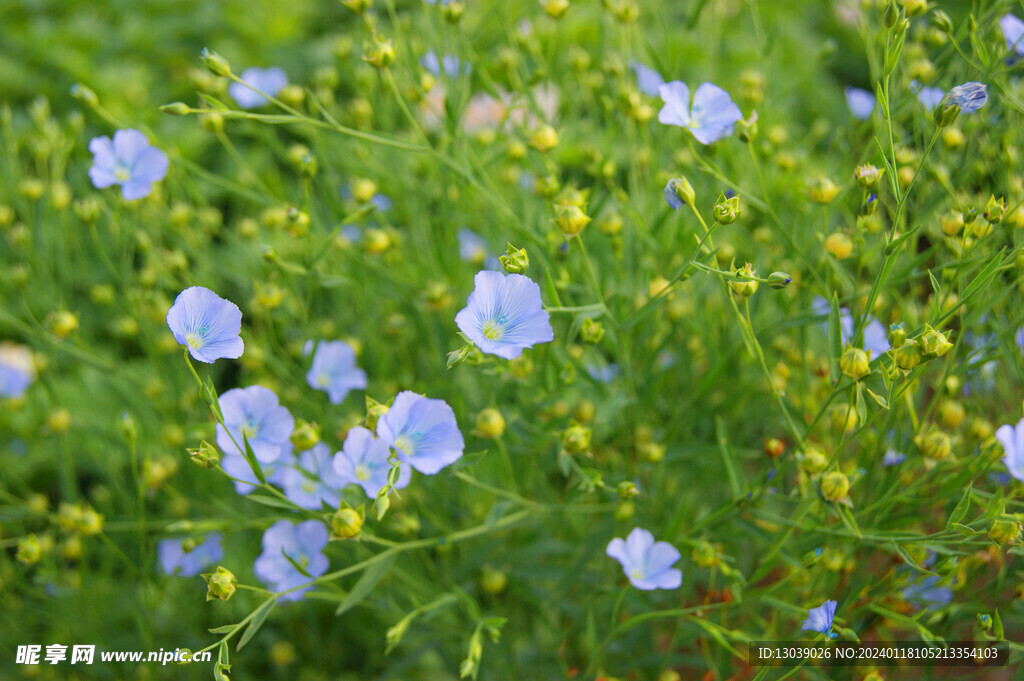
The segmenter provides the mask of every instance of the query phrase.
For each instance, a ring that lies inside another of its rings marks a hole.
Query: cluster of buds
[[[756,277],[755,271],[750,263],[746,263],[744,266],[736,271],[736,279],[729,281],[729,286],[736,295],[746,298],[751,297],[757,291],[759,283],[754,277]]]
[[[893,325],[890,329],[890,342],[895,351],[893,356],[896,366],[903,371],[909,371],[924,362],[939,358],[946,354],[953,346],[945,334],[926,324],[925,332],[913,339],[907,339],[902,325]]]
[[[733,223],[742,213],[739,197],[734,195],[727,198],[723,193],[714,207],[713,212],[714,217],[717,222],[722,225],[728,225]]]

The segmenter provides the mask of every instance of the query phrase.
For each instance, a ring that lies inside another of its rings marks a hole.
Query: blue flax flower
[[[375,438],[372,432],[365,428],[357,426],[348,431],[342,450],[335,455],[333,462],[334,471],[343,484],[358,484],[372,500],[387,483],[388,475],[391,465],[389,461],[390,449],[387,440]],[[403,488],[408,485],[411,477],[411,470],[409,466],[401,466],[395,488]]]
[[[952,589],[947,586],[937,586],[939,575],[930,575],[905,587],[901,593],[903,599],[915,605],[925,608],[932,606],[944,606],[952,600]]]
[[[269,102],[268,97],[276,97],[288,84],[287,74],[278,66],[265,69],[252,67],[243,71],[239,76],[243,83],[233,82],[228,86],[228,93],[242,108],[247,109],[257,108]]]
[[[322,441],[309,450],[299,455],[297,465],[284,467],[275,477],[279,482],[287,498],[302,508],[313,510],[320,510],[323,502],[332,508],[337,509],[341,501],[341,489],[349,482],[335,473],[330,448]]]
[[[217,446],[228,455],[243,456],[243,435],[247,440],[259,463],[272,463],[291,451],[290,437],[294,428],[294,420],[287,408],[279,405],[278,396],[271,390],[257,384],[243,389],[230,389],[219,397],[219,404],[226,428],[217,424]]]
[[[464,261],[479,266],[486,260],[489,253],[489,247],[487,241],[479,235],[466,227],[460,227],[457,232],[457,236],[460,258]]]
[[[421,57],[419,62],[422,67],[436,77],[440,77],[443,75],[449,77],[455,77],[461,74],[469,73],[470,69],[469,64],[464,64],[460,62],[459,58],[454,55],[445,55],[439,59],[437,55],[434,51],[429,51]]]
[[[883,324],[869,315],[863,335],[863,349],[870,352],[872,359],[888,351],[891,347],[888,341],[888,332]],[[852,342],[854,335],[854,319],[847,308],[840,308],[841,345],[844,347]],[[828,329],[827,318],[829,314],[830,307],[828,302],[823,297],[817,296],[812,300],[812,308],[816,315],[827,317],[823,325],[827,337]]]
[[[940,88],[931,87],[922,85],[917,80],[912,80],[909,85],[910,90],[917,95],[918,100],[924,107],[929,113],[942,102],[946,92]]]
[[[254,575],[269,586],[272,591],[279,592],[296,588],[311,581],[310,577],[302,574],[292,563],[299,565],[309,576],[318,577],[325,573],[329,565],[328,559],[320,552],[328,544],[328,533],[324,524],[317,520],[309,520],[296,525],[287,520],[280,520],[265,531],[262,541],[263,551],[254,564]],[[310,586],[280,596],[281,601],[292,601],[300,599]]]
[[[699,142],[706,145],[732,134],[735,123],[742,119],[742,113],[726,91],[713,84],[706,82],[697,87],[691,106],[688,86],[680,81],[672,81],[659,87],[659,93],[665,104],[659,113],[658,119],[662,124],[674,125],[687,128]]]
[[[961,113],[968,114],[976,112],[987,103],[987,86],[979,82],[969,82],[958,86],[953,87],[946,95],[943,101],[951,105],[955,105],[959,109]]]
[[[21,398],[34,380],[35,372],[31,352],[28,348],[11,343],[0,344],[0,398]]]
[[[872,115],[876,106],[876,97],[870,92],[861,88],[851,87],[846,87],[845,92],[846,102],[851,113],[854,117],[863,120],[868,120]]]
[[[519,356],[525,348],[529,348],[536,344],[553,341],[553,333],[549,313],[543,309],[539,286],[526,276],[485,270],[477,273],[474,280],[475,288],[468,298],[466,307],[456,315],[455,321],[461,331],[483,352],[511,360]]]
[[[654,97],[659,95],[661,86],[665,84],[664,79],[659,72],[635,60],[631,60],[628,65],[634,72],[636,76],[638,89],[645,94]]]
[[[377,425],[377,436],[397,451],[398,458],[423,474],[432,475],[462,457],[464,449],[464,440],[451,407],[444,400],[427,398],[410,391],[403,391],[397,395],[389,411],[380,418]]]
[[[906,455],[891,448],[889,448],[885,453],[883,459],[883,465],[888,467],[900,465],[906,458]]]
[[[683,206],[686,205],[681,197],[677,194],[676,189],[677,184],[676,179],[670,179],[664,189],[664,196],[668,204],[672,209],[677,210]]]
[[[205,568],[222,560],[224,553],[221,544],[221,533],[211,533],[204,538],[202,542],[194,544],[192,539],[169,539],[158,542],[157,547],[158,556],[162,571],[168,575],[177,574],[184,577],[192,577],[201,573]],[[187,544],[193,544],[192,548],[186,550]]]
[[[317,343],[311,367],[306,376],[307,384],[314,389],[326,392],[332,404],[340,404],[352,389],[366,389],[367,379],[365,372],[357,367],[355,352],[351,345],[343,340]]]
[[[1007,63],[1012,65],[1022,56],[1024,56],[1024,23],[1013,14],[1007,14],[1000,19],[1000,24],[1006,43],[1008,51],[1012,53],[1011,57],[1007,58]]]
[[[653,536],[649,531],[636,527],[625,539],[615,538],[607,545],[606,554],[620,562],[624,572],[633,586],[641,590],[676,589],[682,584],[682,571],[670,567],[680,559],[680,552],[669,543],[661,541],[656,542]]]
[[[1003,461],[1012,476],[1018,480],[1024,482],[1024,419],[1021,419],[1014,427],[1008,424],[1000,427],[995,434],[996,439],[1002,444],[1004,451]]]
[[[212,291],[203,287],[193,286],[181,292],[167,313],[166,321],[176,341],[187,348],[192,357],[204,363],[211,363],[220,358],[236,359],[243,354],[244,344],[239,336],[242,314],[237,305],[220,297]]]
[[[813,631],[827,635],[831,638],[835,638],[836,634],[831,633],[835,611],[837,606],[837,601],[833,600],[826,600],[821,606],[809,610],[807,619],[802,624],[801,631]]]
[[[93,154],[93,164],[88,173],[93,185],[100,189],[116,184],[121,186],[123,199],[130,201],[140,199],[150,195],[152,184],[163,179],[167,172],[169,163],[166,155],[159,149],[150,145],[145,135],[138,130],[126,129],[116,131],[112,140],[106,136],[93,138],[90,142],[89,149]]]

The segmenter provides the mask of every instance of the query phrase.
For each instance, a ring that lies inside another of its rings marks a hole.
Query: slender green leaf
[[[335,615],[339,616],[356,605],[369,595],[378,582],[385,576],[397,557],[397,553],[389,553],[388,555],[366,569],[336,609]]]

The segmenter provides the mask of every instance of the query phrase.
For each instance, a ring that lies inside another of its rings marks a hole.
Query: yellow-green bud
[[[919,365],[923,359],[922,351],[916,340],[907,340],[896,350],[894,358],[895,364],[901,369],[905,371],[909,371]]]
[[[201,53],[201,58],[204,64],[214,75],[223,77],[231,75],[231,68],[227,60],[220,55],[204,47]]]
[[[939,416],[943,426],[947,428],[954,429],[960,425],[965,416],[965,411],[963,406],[958,401],[950,399],[946,399],[939,405]]]
[[[715,219],[719,224],[724,225],[732,224],[742,213],[739,197],[735,196],[727,199],[723,194],[714,206],[713,213]]]
[[[926,324],[926,330],[919,339],[921,350],[926,359],[938,358],[947,353],[954,346],[947,339],[946,335]]]
[[[976,618],[979,628],[984,631],[989,631],[993,625],[993,621],[991,616],[987,614],[983,613],[979,613]]]
[[[544,198],[551,199],[556,195],[560,189],[560,183],[557,178],[552,175],[550,175],[543,178],[537,178],[535,185],[535,191]]]
[[[1005,215],[1006,211],[1006,202],[1005,197],[1000,197],[997,201],[993,194],[987,202],[984,214],[985,220],[992,224],[1000,223]]]
[[[573,236],[579,234],[591,220],[578,206],[571,204],[556,204],[555,208],[556,212],[556,216],[553,220],[560,230],[567,236]]]
[[[478,413],[476,420],[476,428],[478,432],[482,437],[492,439],[500,437],[503,433],[507,424],[500,411],[494,408],[485,408]]]
[[[648,442],[641,445],[640,452],[643,459],[649,462],[654,463],[660,462],[664,457],[666,449],[665,444],[653,442]]]
[[[582,340],[586,343],[593,344],[598,344],[603,338],[605,331],[601,322],[592,319],[588,317],[583,320],[580,327],[580,332]]]
[[[193,109],[183,102],[177,101],[159,107],[159,111],[172,115],[181,116],[188,115]]]
[[[839,193],[839,189],[832,180],[824,176],[820,176],[813,182],[809,185],[809,195],[811,200],[816,203],[823,204],[831,203]]]
[[[938,128],[945,128],[952,124],[956,120],[960,113],[961,109],[956,103],[944,99],[934,110],[933,118],[935,123]]]
[[[823,246],[825,251],[829,253],[838,260],[842,260],[848,258],[852,254],[853,248],[853,244],[849,236],[842,232],[835,232],[827,237]]]
[[[481,581],[481,585],[485,592],[491,594],[500,594],[506,590],[508,582],[508,576],[504,571],[498,570],[485,565],[482,569]]]
[[[332,537],[339,539],[349,539],[357,537],[360,535],[364,522],[364,514],[357,511],[351,508],[342,507],[331,518]]]
[[[751,279],[735,279],[728,282],[730,287],[735,294],[742,297],[750,297],[757,291],[759,282]],[[737,270],[736,275],[739,277],[755,277],[755,272],[752,267],[751,263],[746,263],[743,267]]]
[[[577,453],[585,451],[589,448],[592,434],[591,430],[583,426],[578,423],[572,422],[568,428],[562,432],[561,437],[562,444],[566,451],[570,453]]]
[[[621,521],[629,520],[635,514],[635,505],[632,501],[624,500],[620,500],[617,505],[614,511],[614,516],[616,520]]]
[[[884,171],[880,170],[872,164],[867,164],[856,167],[854,175],[855,179],[862,187],[867,188],[876,184],[882,176]]]
[[[98,105],[98,98],[95,92],[90,88],[80,83],[76,83],[70,88],[70,93],[73,98],[81,102],[92,109]]]
[[[297,452],[304,452],[310,450],[320,442],[320,427],[315,423],[311,423],[302,419],[298,419],[293,432],[290,437],[290,441],[295,448]]]
[[[668,185],[669,190],[673,192],[684,204],[692,207],[695,202],[695,192],[690,182],[684,177],[680,177],[669,180]]]
[[[617,493],[620,498],[625,499],[633,499],[639,495],[639,490],[636,485],[636,484],[631,481],[622,481],[617,486]]]
[[[529,258],[526,248],[521,249],[514,247],[511,243],[507,243],[506,255],[499,256],[499,261],[507,273],[522,274],[528,270],[529,264]]]
[[[936,26],[939,30],[946,34],[952,33],[953,29],[953,25],[951,20],[947,13],[940,9],[935,9],[933,12],[933,19]]]
[[[16,553],[16,559],[24,565],[31,565],[37,563],[41,558],[43,553],[42,546],[38,538],[35,534],[30,534],[18,541]]]
[[[846,497],[850,488],[850,482],[846,475],[838,471],[832,471],[823,477],[821,483],[821,492],[823,497],[830,502],[835,502]]]
[[[840,368],[843,374],[855,380],[860,380],[870,373],[870,355],[862,349],[850,346],[845,350],[840,358],[839,363]]]
[[[234,594],[237,586],[237,581],[233,573],[221,566],[217,566],[214,573],[200,575],[208,585],[208,591],[206,597],[207,601],[218,599],[226,601]]]
[[[938,430],[932,430],[926,435],[919,435],[915,436],[914,441],[917,446],[925,457],[932,460],[938,461],[946,459],[950,457],[952,452],[952,443],[948,434]]]
[[[216,465],[220,459],[220,455],[217,449],[212,445],[204,440],[198,449],[189,449],[187,450],[192,461],[197,465],[204,468],[210,468]]]
[[[551,17],[555,19],[559,19],[565,15],[570,6],[569,0],[539,0],[543,11]]]
[[[104,518],[102,514],[99,513],[89,506],[87,506],[82,509],[78,522],[77,529],[83,536],[92,536],[98,534],[102,531]]]
[[[357,14],[362,14],[372,6],[372,0],[340,0],[340,4],[353,12]]]
[[[886,5],[883,18],[887,28],[891,28],[896,24],[900,17],[899,9],[896,5],[894,0],[890,0]]]
[[[443,3],[441,8],[443,17],[448,23],[453,25],[459,22],[463,14],[464,8],[461,2],[455,1]]]
[[[745,143],[752,142],[757,136],[759,132],[758,115],[755,109],[748,118],[739,120],[736,124],[735,133],[738,139]]]
[[[779,290],[786,288],[792,282],[792,278],[788,273],[776,271],[770,274],[768,278],[769,285],[773,288]]]
[[[816,448],[809,448],[804,451],[801,463],[802,468],[810,475],[815,475],[823,471],[828,465],[828,459],[822,451]]]
[[[1014,520],[1004,519],[998,519],[993,522],[988,532],[989,537],[995,542],[999,544],[1013,544],[1017,543],[1021,529],[1020,524]]]
[[[366,45],[365,53],[361,59],[380,69],[386,68],[394,61],[395,55],[393,44],[390,39],[384,39],[374,33],[372,41]]]
[[[889,329],[888,338],[890,345],[893,349],[898,349],[905,343],[907,336],[904,328],[904,324],[901,322],[897,323],[891,324]]]
[[[666,669],[661,672],[658,677],[657,681],[681,681],[680,674],[674,670],[670,669]]]
[[[720,559],[716,550],[709,542],[702,540],[691,550],[691,557],[695,564],[702,568],[709,568],[719,564]]]
[[[557,145],[559,140],[557,132],[552,126],[545,124],[534,130],[530,135],[529,141],[530,145],[543,153],[552,149]]]
[[[927,0],[901,0],[901,3],[907,16],[912,18],[922,15],[928,10]]]

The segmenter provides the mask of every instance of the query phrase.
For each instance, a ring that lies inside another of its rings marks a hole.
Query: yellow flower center
[[[637,568],[633,568],[630,572],[630,578],[637,580],[643,580],[644,576],[643,572]]]
[[[204,340],[202,336],[197,333],[193,332],[186,333],[186,341],[189,346],[194,349],[199,349],[204,345]]]
[[[483,324],[482,330],[485,337],[491,340],[500,340],[504,333],[504,329],[502,325],[495,321],[488,321]]]
[[[412,455],[414,448],[414,443],[411,438],[405,435],[402,435],[396,438],[394,446],[408,456]]]
[[[362,463],[357,466],[355,470],[355,474],[358,480],[363,481],[370,479],[370,471],[369,467]]]

